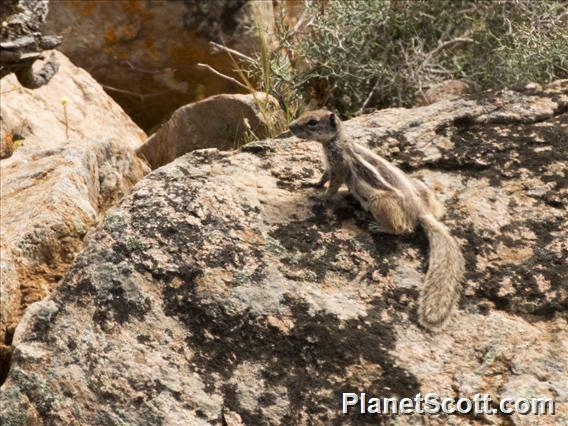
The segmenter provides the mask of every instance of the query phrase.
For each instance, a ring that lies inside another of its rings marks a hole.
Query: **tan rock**
[[[463,80],[446,80],[432,86],[425,91],[422,95],[417,98],[416,105],[421,106],[429,105],[439,101],[472,93],[474,85],[471,81]]]
[[[64,274],[75,255],[83,246],[83,238],[105,210],[128,191],[149,169],[134,153],[134,149],[145,139],[145,135],[85,71],[75,66],[62,54],[54,52],[62,68],[47,85],[34,90],[23,89],[12,75],[1,80],[2,108],[0,127],[4,135],[18,135],[19,146],[12,156],[0,162],[1,184],[1,238],[0,289],[2,296],[0,303],[0,341],[9,346],[14,329],[26,306],[44,297],[51,292]]]
[[[170,162],[176,158],[186,153],[197,149],[216,148],[223,150],[235,149],[248,140],[268,137],[273,129],[281,129],[284,119],[282,111],[275,98],[260,92],[255,94],[241,95],[232,95],[226,94],[214,96],[201,101],[187,105],[176,110],[170,119],[165,123],[137,150],[138,154],[147,160],[154,169]]]

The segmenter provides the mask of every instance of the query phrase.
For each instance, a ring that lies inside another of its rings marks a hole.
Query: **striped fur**
[[[461,283],[465,269],[463,257],[459,245],[446,228],[438,219],[443,215],[443,208],[426,185],[406,175],[403,171],[366,148],[350,140],[345,134],[339,118],[329,111],[321,110],[306,113],[290,125],[290,130],[299,137],[318,141],[322,144],[326,166],[326,171],[317,185],[322,186],[329,181],[326,197],[330,199],[344,182],[354,197],[361,203],[362,207],[372,213],[381,231],[396,234],[412,232],[419,223],[428,237],[430,249],[428,270],[420,293],[418,313],[421,325],[429,330],[439,330],[451,316],[459,299]]]

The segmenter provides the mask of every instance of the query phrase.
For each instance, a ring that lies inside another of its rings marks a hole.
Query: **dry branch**
[[[232,55],[234,55],[240,58],[249,62],[255,62],[254,58],[251,57],[233,49],[229,48],[225,46],[212,41],[208,42],[214,49],[215,50],[222,50]]]
[[[226,75],[220,72],[213,68],[209,65],[207,64],[199,63],[198,62],[197,67],[205,69],[214,74],[235,84],[244,89],[248,91],[250,91],[249,87],[248,87],[234,78]]]

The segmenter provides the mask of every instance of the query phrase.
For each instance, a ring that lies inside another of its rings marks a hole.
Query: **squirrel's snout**
[[[300,137],[302,137],[302,133],[301,128],[297,123],[293,122],[289,125],[290,132],[291,131],[295,136]]]

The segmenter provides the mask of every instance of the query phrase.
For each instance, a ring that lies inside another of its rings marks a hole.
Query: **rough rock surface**
[[[258,92],[254,94],[224,94],[211,97],[201,101],[184,106],[175,111],[171,118],[160,127],[137,151],[141,156],[147,160],[153,169],[166,164],[186,153],[197,149],[216,148],[223,150],[234,149],[255,136],[259,139],[268,137],[270,129],[285,121],[283,113],[276,99],[264,93]]]
[[[233,84],[209,72],[195,67],[199,63],[207,63],[226,74],[234,75],[234,65],[225,52],[213,52],[208,43],[212,41],[226,45],[245,53],[250,53],[259,46],[254,27],[255,6],[262,26],[271,31],[273,21],[271,1],[256,2],[245,0],[204,1],[186,0],[154,1],[150,0],[123,0],[119,1],[52,1],[46,24],[46,30],[63,35],[63,42],[60,49],[78,65],[86,69],[113,97],[142,128],[149,132],[162,122],[178,107],[217,94],[241,90]]]
[[[1,138],[0,136],[0,159],[10,158],[9,157],[13,154],[15,147],[16,149],[15,143],[11,134],[6,134],[5,136],[3,133]]]
[[[416,109],[388,109],[347,122],[348,133],[432,186],[449,209],[445,221],[462,245],[468,268],[460,309],[444,333],[432,336],[416,325],[416,298],[426,264],[427,242],[422,232],[402,237],[370,232],[371,219],[345,192],[327,209],[317,192],[304,184],[317,178],[322,170],[318,144],[292,138],[251,143],[237,152],[195,151],[148,175],[118,207],[110,210],[51,298],[31,306],[16,332],[14,360],[2,394],[2,423],[171,425],[178,424],[333,424],[382,423],[389,419],[340,415],[340,391],[362,391],[379,396],[412,396],[432,392],[448,398],[489,392],[495,400],[505,397],[550,397],[556,399],[556,416],[523,416],[474,418],[470,416],[434,417],[428,424],[560,424],[568,418],[567,326],[568,226],[566,222],[568,87],[566,81],[534,95],[508,91],[473,99],[449,100]],[[395,424],[420,425],[417,416],[398,417]]]
[[[50,35],[42,35],[41,30],[48,12],[48,6],[49,0],[5,0],[0,11],[0,79],[13,72],[21,84],[27,88],[37,88],[47,83],[57,71],[59,66],[54,56],[44,63],[42,69],[34,71],[33,64],[37,59],[42,59],[41,51],[48,49],[52,49],[59,45],[61,41],[59,37]]]
[[[134,154],[134,150],[145,139],[145,135],[86,72],[76,67],[62,54],[54,52],[61,66],[60,72],[47,85],[35,90],[23,89],[13,75],[1,79],[2,105],[0,120],[0,139],[11,141],[16,150],[11,157],[0,161],[1,185],[0,289],[2,296],[0,302],[0,353],[2,357],[0,380],[4,377],[7,367],[6,362],[14,328],[27,305],[44,297],[62,277],[76,253],[82,248],[84,235],[97,221],[101,213],[125,194],[148,170],[148,166]],[[66,97],[65,104],[61,103],[61,97]]]

